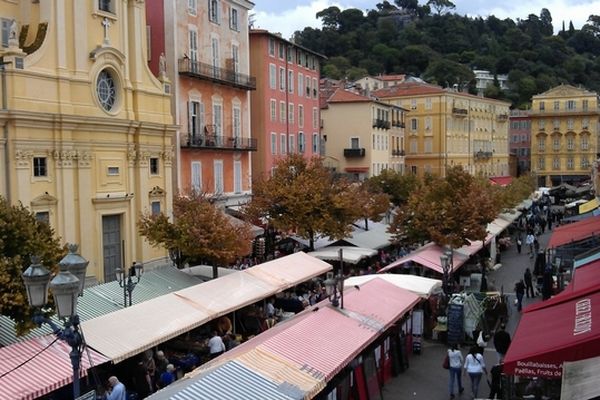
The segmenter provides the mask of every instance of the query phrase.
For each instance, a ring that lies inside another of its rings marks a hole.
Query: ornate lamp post
[[[440,262],[442,269],[443,273],[442,284],[443,292],[447,295],[451,293],[449,286],[449,281],[451,276],[451,272],[453,268],[453,253],[451,249],[446,249],[442,255],[440,255]]]
[[[336,275],[332,272],[328,272],[326,280],[324,282],[328,298],[334,307],[340,306],[343,310],[343,284],[344,280],[343,267],[343,249],[340,248],[338,251],[340,266]]]
[[[82,295],[85,282],[86,269],[89,262],[78,254],[76,244],[68,245],[69,253],[59,263],[60,270],[50,282],[50,271],[40,263],[40,258],[35,256],[30,257],[32,263],[22,275],[23,280],[25,285],[30,306],[36,309],[33,318],[34,322],[40,327],[44,322],[51,326],[55,335],[62,340],[68,343],[71,347],[70,357],[73,370],[73,398],[77,398],[80,393],[79,379],[80,375],[80,363],[82,351],[84,344],[83,338],[79,330],[79,318],[76,312],[76,308],[78,296]],[[48,287],[52,291],[58,317],[66,321],[62,329],[51,320],[43,316],[40,309],[47,304],[48,296]]]
[[[124,307],[127,307],[127,299],[129,299],[128,303],[130,307],[132,304],[132,293],[136,286],[139,282],[143,273],[143,264],[134,262],[131,267],[130,266],[127,273],[127,277],[125,280],[125,270],[121,268],[117,268],[115,271],[116,277],[120,287],[124,288]]]

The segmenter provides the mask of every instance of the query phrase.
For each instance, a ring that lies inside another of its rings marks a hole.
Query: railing
[[[365,148],[347,148],[345,149],[344,150],[344,157],[349,158],[360,158],[365,156]]]
[[[257,139],[253,138],[230,137],[215,135],[184,135],[181,143],[181,147],[215,149],[241,151],[257,151]]]
[[[557,115],[580,114],[596,114],[600,113],[600,108],[586,107],[588,108],[582,107],[577,107],[570,109],[561,109],[557,110],[553,109],[546,109],[540,110],[538,109],[534,110],[530,110],[530,115]]]
[[[491,158],[493,153],[490,151],[478,151],[473,153],[473,155],[475,159],[486,159]]]
[[[386,120],[380,119],[375,119],[374,118],[372,127],[377,128],[386,129],[390,129],[391,125],[391,122]]]
[[[452,110],[452,113],[458,116],[467,116],[468,114],[468,110],[463,108],[454,107]]]
[[[394,127],[405,128],[405,123],[401,121],[394,121],[396,120],[392,121],[392,126]]]
[[[405,156],[405,151],[403,150],[392,150],[392,156]]]
[[[502,122],[504,122],[508,120],[508,115],[506,114],[501,114],[497,115],[497,121]]]
[[[256,78],[251,76],[235,72],[234,70],[218,67],[197,61],[193,61],[188,58],[183,58],[178,60],[178,68],[179,74],[202,79],[207,79],[214,82],[249,90],[256,90]]]

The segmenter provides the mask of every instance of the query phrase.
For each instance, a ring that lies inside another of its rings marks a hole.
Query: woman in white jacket
[[[462,393],[464,390],[461,379],[461,369],[464,361],[463,356],[456,343],[453,343],[448,351],[449,371],[449,388],[450,398],[452,399],[455,397],[454,392],[454,382],[456,378],[458,386],[458,393]]]
[[[466,356],[464,366],[464,372],[468,374],[471,380],[471,385],[473,397],[477,398],[478,391],[480,382],[483,375],[484,374],[488,375],[482,354],[478,352],[478,346],[473,346],[470,350],[469,354]]]

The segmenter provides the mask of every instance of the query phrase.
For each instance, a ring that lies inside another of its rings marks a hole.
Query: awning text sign
[[[575,319],[574,324],[573,335],[575,336],[589,332],[592,330],[592,308],[591,299],[586,298],[581,300],[580,300],[575,303]]]
[[[517,361],[514,374],[520,376],[529,376],[542,377],[554,379],[562,377],[562,364],[548,363],[532,361]]]

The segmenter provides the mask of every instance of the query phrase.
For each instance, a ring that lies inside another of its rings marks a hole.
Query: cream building
[[[321,109],[322,127],[322,136],[325,143],[325,164],[341,174],[349,176],[353,179],[359,181],[378,175],[385,169],[391,169],[403,174],[404,168],[404,112],[402,108],[378,101],[372,98],[349,91],[339,87],[323,101]]]
[[[486,176],[505,176],[509,175],[508,126],[509,103],[448,90],[432,85],[416,82],[406,82],[393,87],[377,91],[372,94],[382,101],[407,109],[405,136],[406,146],[406,157],[405,164],[407,172],[422,176],[426,173],[444,176],[448,167],[454,165],[459,165],[472,174]]]
[[[531,169],[537,176],[539,186],[554,186],[563,182],[574,183],[590,179],[592,164],[596,159],[600,144],[598,140],[598,122],[600,111],[597,93],[567,85],[562,85],[532,97],[531,124]]]
[[[174,131],[168,95],[164,93],[163,84],[155,78],[147,67],[145,5],[143,0],[102,0],[92,1],[70,0],[40,0],[36,1],[4,1],[0,3],[2,30],[2,47],[0,51],[4,66],[1,77],[2,107],[0,114],[3,130],[0,140],[0,194],[13,204],[22,203],[51,225],[62,242],[79,243],[82,256],[89,260],[88,275],[100,281],[114,280],[114,268],[136,262],[151,263],[165,258],[165,252],[151,248],[135,230],[139,214],[146,211],[171,213],[172,139]]]

